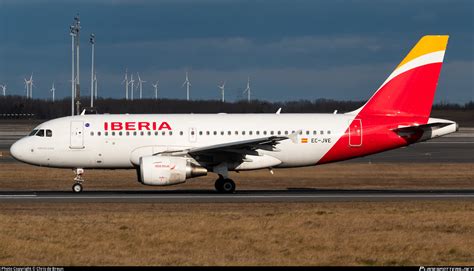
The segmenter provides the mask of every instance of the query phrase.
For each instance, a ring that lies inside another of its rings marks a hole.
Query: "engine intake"
[[[179,157],[157,156],[146,156],[140,158],[139,181],[146,185],[162,186],[171,185],[182,183],[187,179],[195,177],[207,175],[207,169],[191,163],[190,159]]]

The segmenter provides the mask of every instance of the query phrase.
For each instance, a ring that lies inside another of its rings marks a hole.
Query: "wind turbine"
[[[131,93],[130,97],[131,95],[131,99],[133,102],[134,96],[134,82],[135,82],[133,78],[133,74],[131,74],[131,80],[130,78],[129,83],[131,86]]]
[[[27,99],[28,98],[32,98],[32,89],[34,84],[33,83],[32,75],[31,73],[30,78],[28,81],[25,77],[24,79],[26,90]]]
[[[4,84],[0,85],[0,88],[2,88],[3,95],[5,98],[6,94],[6,89],[7,85],[6,84],[2,85]]]
[[[141,80],[139,73],[137,71],[138,81],[140,92],[139,91],[140,97],[141,100],[142,98],[142,84],[147,81]]]
[[[122,81],[122,84],[126,85],[125,86],[125,95],[127,101],[129,98],[129,87],[128,89],[129,85],[128,74],[128,70],[127,68],[124,76],[124,80]]]
[[[221,91],[222,98],[222,102],[225,102],[225,87],[226,81],[225,81],[221,84],[223,85],[218,85],[218,87]]]
[[[52,89],[51,87],[50,92],[52,92],[52,100],[54,103],[55,99],[55,85],[53,80]]]
[[[154,85],[153,83],[152,85],[155,91],[155,101],[158,97],[158,86],[159,80],[157,80]]]
[[[249,103],[250,101],[251,94],[250,81],[250,77],[248,77],[248,79],[246,89],[242,92],[245,93],[247,92],[247,98]]]
[[[183,88],[186,84],[187,94],[187,101],[189,101],[190,88],[191,84],[188,77],[188,73],[186,70],[186,77],[184,82],[182,86]]]

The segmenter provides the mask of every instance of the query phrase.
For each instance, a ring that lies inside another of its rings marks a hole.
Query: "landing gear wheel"
[[[81,184],[79,183],[77,183],[73,185],[72,188],[73,192],[78,193],[82,192],[83,188]]]
[[[216,181],[215,186],[216,190],[221,193],[231,193],[235,192],[236,185],[235,184],[233,180],[229,179],[226,179],[220,178]]]
[[[73,171],[75,175],[74,182],[75,180],[75,184],[72,186],[72,190],[74,193],[78,193],[82,192],[83,189],[82,184],[84,181],[83,175],[84,171],[82,168],[77,168],[73,170]]]

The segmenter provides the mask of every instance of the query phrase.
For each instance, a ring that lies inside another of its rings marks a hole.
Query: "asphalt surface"
[[[474,163],[474,128],[470,133],[462,134],[462,136],[458,136],[455,134],[430,140],[429,141],[417,143],[406,147],[388,151],[360,158],[349,160],[348,162],[382,162],[422,163]]]
[[[76,203],[80,202],[84,203],[105,202],[124,202],[131,203],[135,202],[170,203],[221,203],[225,202],[236,203],[269,202],[328,202],[361,201],[389,201],[412,200],[474,200],[474,189],[446,190],[348,190],[344,189],[330,190],[301,189],[295,188],[284,190],[246,190],[238,191],[233,194],[220,194],[211,190],[186,190],[164,191],[84,191],[78,194],[72,192],[56,191],[27,192],[21,191],[0,192],[0,202],[39,202]]]

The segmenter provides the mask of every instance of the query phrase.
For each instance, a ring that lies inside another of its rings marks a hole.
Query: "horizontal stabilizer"
[[[393,131],[399,134],[408,133],[414,133],[422,131],[434,130],[448,126],[449,125],[453,123],[442,123],[436,122],[438,123],[432,123],[420,125],[413,126],[401,127],[393,129]]]
[[[454,122],[431,122],[431,123],[420,125],[400,127],[391,130],[396,133],[401,137],[405,138],[409,144],[417,142],[423,141],[444,135],[458,131],[458,125]]]

